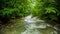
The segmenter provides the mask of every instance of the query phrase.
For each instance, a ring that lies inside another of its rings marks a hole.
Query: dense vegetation
[[[21,17],[19,18],[23,17],[28,16],[26,15],[33,14],[34,16],[38,16],[39,18],[43,18],[42,19],[51,21],[55,23],[55,22],[58,23],[60,22],[59,19],[60,21],[60,0],[0,0],[0,21],[3,23],[7,23],[12,17],[13,19],[16,18]]]

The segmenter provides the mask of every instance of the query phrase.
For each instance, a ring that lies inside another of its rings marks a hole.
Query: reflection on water
[[[44,22],[46,21],[39,19],[36,17],[32,17],[32,15],[28,15],[30,16],[26,16],[23,20],[19,20],[14,24],[6,26],[4,29],[0,30],[1,31],[0,34],[3,34],[2,32],[4,31],[5,33],[4,34],[57,34],[56,28],[51,25],[50,25]]]

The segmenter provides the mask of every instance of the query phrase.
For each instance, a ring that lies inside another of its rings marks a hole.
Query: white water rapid
[[[30,16],[25,17],[24,22],[26,30],[20,34],[57,34],[56,30],[55,32],[53,28],[50,27],[53,27],[48,24],[46,24],[44,20],[41,20],[36,17],[32,17],[32,15],[28,15]],[[49,30],[52,29],[51,31]]]

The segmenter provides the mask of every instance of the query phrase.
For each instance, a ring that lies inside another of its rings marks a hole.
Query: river
[[[5,26],[5,28],[3,28],[0,30],[0,34],[59,34],[55,26],[54,28],[52,25],[45,23],[45,21],[40,19],[36,17],[32,17],[32,15],[29,15],[25,17],[21,20],[19,20],[15,23],[14,24]]]

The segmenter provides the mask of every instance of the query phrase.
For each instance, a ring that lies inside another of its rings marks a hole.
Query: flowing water
[[[46,23],[44,22],[46,21],[41,20],[36,17],[32,17],[32,15],[28,15],[30,16],[25,17],[24,21],[26,30],[20,34],[57,34],[56,30],[55,29],[55,28],[50,25]]]
[[[6,26],[6,28],[1,29],[1,30],[0,34],[54,34],[58,34],[57,31],[56,27],[53,27],[53,26],[46,23],[45,22],[45,21],[40,19],[36,17],[32,17],[32,15],[28,15],[30,16],[26,16],[25,18],[22,18],[24,19],[17,22],[14,24]],[[4,33],[4,32],[5,32],[6,33]]]
[[[45,23],[45,21],[40,19],[36,17],[32,17],[32,15],[29,15],[27,16],[21,20],[16,21],[14,24],[5,26],[6,27],[1,28],[0,33],[1,34],[60,34],[57,32],[57,28],[52,26],[52,25]],[[36,0],[28,0],[29,4],[29,7],[31,7],[30,11],[33,10],[36,4]],[[60,31],[59,30],[59,32],[60,32]]]

